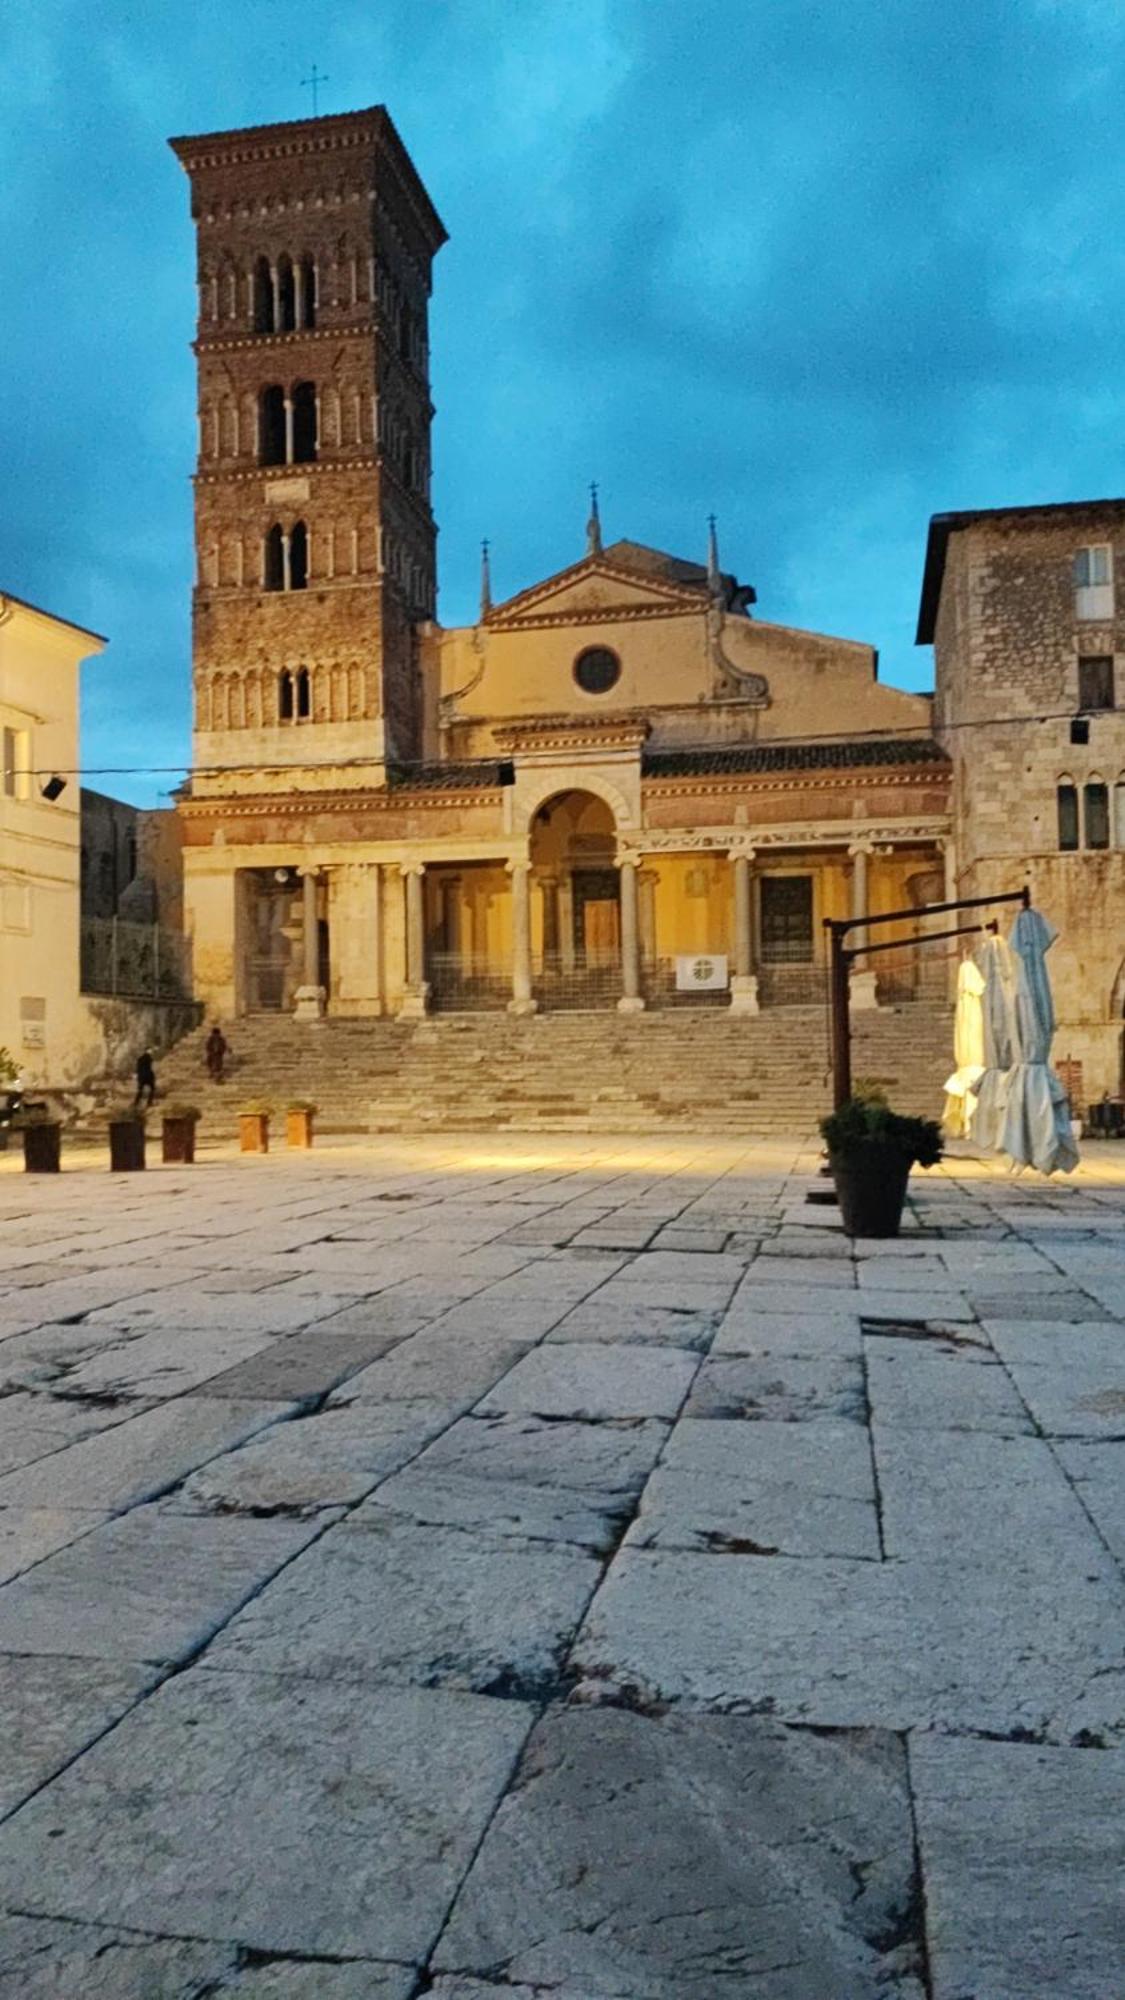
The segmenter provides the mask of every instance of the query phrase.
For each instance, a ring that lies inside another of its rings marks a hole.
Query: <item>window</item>
[[[273,385],[262,391],[259,400],[259,460],[262,465],[284,464],[286,460],[286,417],[284,392],[280,386]]]
[[[621,668],[620,661],[614,652],[604,647],[590,647],[581,652],[574,662],[573,672],[576,683],[585,693],[595,695],[610,691],[620,678]]]
[[[813,881],[811,876],[763,876],[760,883],[761,905],[761,943],[763,961],[775,963],[810,963],[813,956]]]
[[[311,715],[311,691],[309,670],[305,667],[300,667],[296,675],[296,719],[308,719]]]
[[[289,574],[288,587],[292,590],[303,590],[307,587],[308,573],[308,537],[305,524],[299,520],[291,531],[289,549]]]
[[[1059,781],[1057,788],[1058,843],[1060,851],[1076,851],[1079,846],[1078,810],[1078,794],[1074,782],[1068,778]]]
[[[1125,849],[1125,773],[1117,781],[1114,788],[1114,819],[1113,838],[1114,846],[1119,849]]]
[[[263,588],[267,591],[281,591],[284,587],[284,549],[282,529],[276,524],[269,529],[265,539],[263,566]]]
[[[284,255],[278,260],[277,275],[278,332],[292,332],[296,326],[296,289],[292,262],[288,255]]]
[[[255,333],[273,332],[274,323],[272,278],[269,262],[265,256],[260,256],[255,264],[253,280],[253,322]]]
[[[1073,576],[1076,617],[1080,620],[1105,620],[1114,617],[1114,603],[1112,550],[1108,544],[1086,546],[1076,552],[1073,562]]]
[[[291,721],[294,715],[294,683],[292,673],[287,669],[282,671],[279,677],[278,694],[279,719],[283,721]]]
[[[1084,786],[1084,816],[1085,846],[1089,849],[1104,849],[1109,847],[1109,808],[1108,789],[1105,783],[1098,779],[1093,779]]]
[[[1114,705],[1114,660],[1112,656],[1080,656],[1078,662],[1078,705],[1081,711],[1112,709]]]
[[[29,731],[5,726],[3,730],[2,749],[3,770],[0,778],[4,796],[25,801],[30,795],[31,740]]]
[[[300,382],[293,389],[293,461],[299,463],[314,461],[317,456],[317,403],[315,386],[309,382]]]

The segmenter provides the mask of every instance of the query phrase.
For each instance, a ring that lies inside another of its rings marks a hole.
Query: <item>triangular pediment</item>
[[[527,624],[605,621],[618,613],[631,618],[658,617],[700,611],[705,601],[705,591],[700,586],[637,573],[635,569],[601,555],[590,556],[493,608],[486,622],[500,628]]]

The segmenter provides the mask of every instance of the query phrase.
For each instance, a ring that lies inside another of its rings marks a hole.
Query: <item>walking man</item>
[[[150,1050],[145,1050],[139,1057],[136,1064],[136,1093],[134,1101],[134,1108],[151,1107],[154,1100],[156,1087],[156,1075],[152,1056]]]
[[[205,1051],[208,1074],[213,1082],[221,1083],[224,1079],[224,1064],[229,1048],[217,1021],[208,1035],[205,1045]]]

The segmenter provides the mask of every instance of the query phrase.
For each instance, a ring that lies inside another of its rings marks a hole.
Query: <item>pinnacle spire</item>
[[[489,541],[485,538],[481,544],[480,622],[484,622],[492,608]]]
[[[587,555],[601,554],[603,550],[598,499],[598,488],[595,482],[590,483],[591,509],[587,524]]]
[[[717,534],[716,516],[712,512],[708,517],[708,540],[707,579],[709,592],[715,598],[721,594],[722,585]]]

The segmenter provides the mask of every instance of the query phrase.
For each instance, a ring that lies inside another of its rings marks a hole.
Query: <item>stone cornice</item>
[[[645,617],[677,615],[705,608],[706,592],[701,587],[675,582],[608,561],[603,555],[587,555],[572,565],[494,607],[485,622],[490,629],[541,623],[598,622],[613,616]],[[575,583],[597,579],[621,585],[632,591],[643,590],[651,601],[639,604],[631,600],[619,607],[601,605],[550,612],[550,600]]]
[[[482,786],[478,789],[384,790],[359,789],[350,790],[241,794],[197,794],[177,802],[176,811],[187,819],[211,818],[224,824],[236,818],[259,818],[274,815],[304,817],[323,812],[342,813],[351,817],[360,813],[408,813],[420,806],[426,809],[491,806],[503,795],[500,786]]]
[[[645,777],[642,782],[643,796],[663,798],[787,791],[837,791],[842,784],[852,792],[861,784],[864,790],[885,790],[904,785],[949,789],[953,774],[947,767],[931,763],[885,767],[847,767],[811,770],[796,767],[769,773],[740,773],[669,779]]]
[[[493,738],[498,750],[504,755],[524,757],[573,751],[586,754],[592,750],[639,751],[650,732],[648,717],[631,713],[626,715],[581,717],[551,716],[493,725]]]

